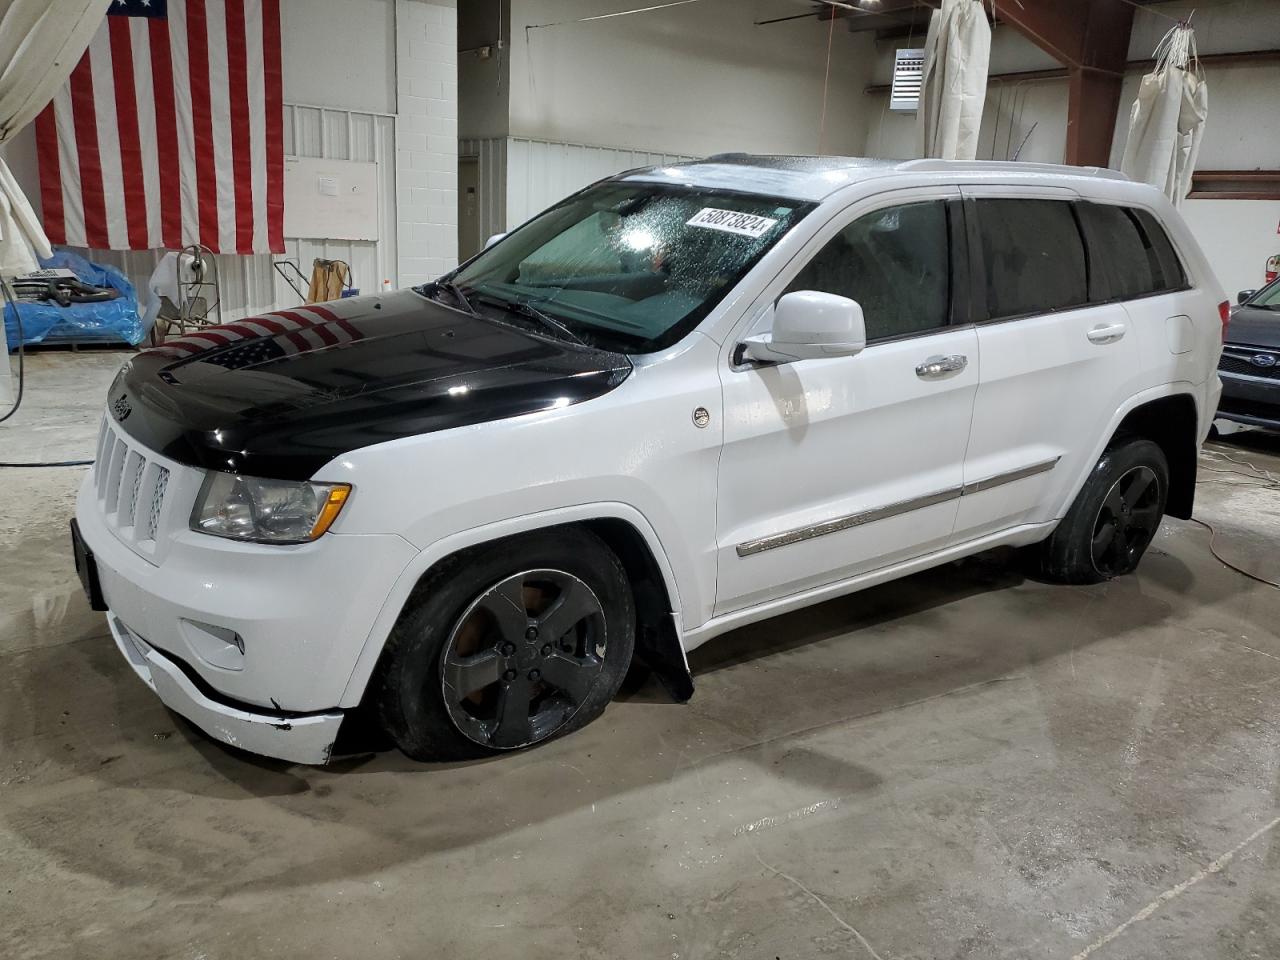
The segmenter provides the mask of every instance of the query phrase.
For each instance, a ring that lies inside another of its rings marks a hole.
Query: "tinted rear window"
[[[1136,209],[1132,211],[1140,224],[1147,244],[1147,254],[1152,265],[1158,291],[1184,289],[1187,285],[1186,276],[1176,252],[1164,229],[1152,214],[1144,210]]]
[[[1089,258],[1088,292],[1090,301],[1101,302],[1143,296],[1162,288],[1163,282],[1159,267],[1144,234],[1132,212],[1123,207],[1084,202],[1076,207],[1088,246]]]
[[[981,244],[986,272],[986,294],[989,317],[996,319],[1051,312],[1084,304],[1088,301],[1087,272],[1084,245],[1069,201],[1011,199],[980,199],[976,201]]]

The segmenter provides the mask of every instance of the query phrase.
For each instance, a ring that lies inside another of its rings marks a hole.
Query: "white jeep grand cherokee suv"
[[[528,746],[581,726],[603,712],[635,656],[650,666],[678,699],[693,693],[684,652],[732,628],[999,545],[1025,546],[1046,578],[1083,584],[1133,572],[1164,514],[1191,515],[1198,451],[1219,400],[1218,360],[1228,304],[1186,225],[1158,192],[1105,170],[999,163],[730,156],[628,173],[594,184],[538,216],[433,285],[279,312],[199,332],[143,352],[124,367],[109,394],[97,460],[79,495],[73,538],[80,575],[128,661],[167,705],[221,741],[298,762],[326,762],[346,712],[364,704],[411,758],[457,758]]]

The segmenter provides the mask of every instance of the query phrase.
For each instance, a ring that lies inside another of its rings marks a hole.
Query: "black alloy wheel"
[[[1111,578],[1132,572],[1155,534],[1163,514],[1163,497],[1159,478],[1151,467],[1143,465],[1130,469],[1115,482],[1100,506],[1094,526],[1091,548],[1092,563],[1102,577]]]
[[[516,749],[548,738],[565,725],[585,702],[600,677],[608,644],[607,625],[601,601],[584,581],[563,570],[543,569],[515,573],[490,587],[471,604],[454,625],[440,661],[441,692],[451,720],[459,732],[477,745],[500,750]]]
[[[463,550],[438,563],[415,587],[386,643],[366,697],[387,735],[409,757],[423,761],[462,760],[538,744],[581,728],[599,716],[617,693],[632,661],[636,628],[634,596],[626,568],[606,542],[584,527],[564,526],[517,535]]]
[[[1098,583],[1135,572],[1162,521],[1171,480],[1167,458],[1161,446],[1144,437],[1116,437],[1093,467],[1069,508],[1047,539],[1023,550],[1032,574],[1053,582],[1079,584]]]

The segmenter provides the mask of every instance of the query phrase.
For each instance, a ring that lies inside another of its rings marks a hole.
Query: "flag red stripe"
[[[132,47],[128,17],[108,16],[114,89],[127,235],[130,249],[147,249],[147,198],[144,184]]]
[[[37,152],[41,187],[42,217],[47,237],[52,244],[66,244],[66,237],[58,138],[56,127],[55,107],[51,101],[36,117]]]
[[[261,326],[273,334],[279,334],[285,332],[286,328],[283,324],[265,317],[255,316],[240,322],[244,324],[253,324]]]
[[[181,206],[181,181],[178,148],[176,110],[169,34],[167,22],[158,18],[151,18],[148,25],[153,83],[159,178],[159,197],[150,199],[160,204],[162,237],[165,247],[176,249],[182,247]]]
[[[185,337],[170,341],[166,341],[162,347],[156,349],[171,350],[201,351],[207,349],[207,345],[184,342]]]
[[[233,162],[237,253],[246,254],[253,253],[253,223],[252,166],[250,148],[250,129],[248,75],[244,0],[226,0],[225,7],[232,155]]]
[[[268,245],[272,253],[284,253],[283,222],[284,200],[283,191],[284,154],[283,147],[283,105],[279,0],[262,0],[262,18],[263,54],[265,81],[267,188],[266,200]]]
[[[282,318],[304,328],[309,328],[316,325],[316,321],[292,311],[273,311],[270,315]]]
[[[313,326],[314,322],[298,314],[285,311],[274,311],[272,315],[288,320],[297,327],[308,328]],[[310,350],[313,345],[308,340],[295,330],[291,330],[286,333],[287,339],[301,350]],[[261,322],[265,322],[265,318],[256,318]]]
[[[293,320],[306,326],[328,345],[335,345],[340,342],[338,337],[322,325],[309,321],[304,317],[293,311],[278,311],[277,315]]]
[[[315,304],[304,304],[297,309],[307,311],[318,316],[323,320],[331,322],[337,321],[338,317],[328,308]]]
[[[183,339],[195,339],[197,338],[206,339],[217,345],[221,346],[229,344],[239,338],[232,336],[227,336],[217,333],[208,331],[185,334]]]
[[[72,73],[70,82],[72,105],[75,121],[77,151],[84,211],[86,241],[89,247],[109,248],[102,170],[97,133],[93,83],[89,52],[86,51]]]
[[[187,0],[187,33],[189,70],[196,173],[198,188],[198,221],[200,242],[214,252],[221,252],[217,204],[218,199],[214,152],[208,44],[207,15],[204,0]]]
[[[359,338],[363,335],[351,324],[346,320],[341,318],[328,308],[317,305],[305,305],[299,308],[310,311],[330,322],[334,323],[353,338]]]
[[[289,329],[284,324],[266,317],[258,317],[248,318],[241,323],[261,326],[276,336],[283,335],[300,350],[310,349],[311,345],[296,329]]]
[[[261,332],[245,325],[243,321],[240,322],[223,324],[218,327],[219,331],[231,334],[240,338],[258,338],[262,336]]]

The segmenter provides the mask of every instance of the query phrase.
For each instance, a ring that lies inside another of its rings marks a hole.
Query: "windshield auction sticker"
[[[736,211],[713,208],[704,208],[685,223],[690,226],[712,229],[752,238],[759,238],[769,231],[778,220]]]

